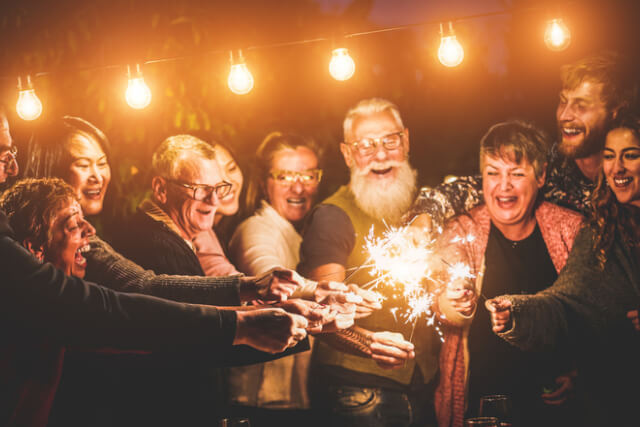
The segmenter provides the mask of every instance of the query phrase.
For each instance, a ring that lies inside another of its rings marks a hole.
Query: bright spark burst
[[[397,227],[389,226],[385,224],[386,228],[381,237],[375,237],[373,226],[365,240],[365,248],[369,255],[366,264],[373,279],[362,287],[377,288],[383,286],[392,292],[396,298],[402,298],[406,303],[406,307],[393,307],[389,309],[396,320],[400,317],[407,323],[414,323],[414,328],[420,317],[424,316],[428,326],[433,326],[443,342],[443,334],[438,325],[439,316],[432,310],[436,295],[428,291],[425,282],[427,280],[434,280],[442,285],[447,286],[460,279],[473,279],[470,267],[463,263],[458,263],[451,265],[440,259],[434,252],[434,246],[435,240],[417,239],[409,230],[409,226]],[[448,283],[443,283],[433,277],[432,265],[438,260],[448,265]],[[463,244],[471,242],[476,238],[472,235],[453,238],[452,244]]]
[[[467,265],[463,263],[459,262],[452,265],[448,268],[449,278],[450,282],[454,282],[461,279],[472,279],[476,277],[471,272],[471,268]]]

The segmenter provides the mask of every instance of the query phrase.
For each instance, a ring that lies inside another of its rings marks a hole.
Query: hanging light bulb
[[[129,106],[135,109],[143,109],[150,104],[152,96],[150,88],[146,84],[142,75],[141,69],[139,64],[136,64],[136,73],[133,77],[129,65],[128,68],[128,86],[125,95],[126,101]]]
[[[355,63],[346,48],[337,48],[332,51],[332,57],[329,66],[329,72],[333,78],[339,81],[344,81],[350,79],[353,75],[355,71]]]
[[[549,49],[553,51],[561,51],[565,49],[569,46],[571,39],[570,31],[562,19],[553,19],[548,21],[544,36],[544,42]]]
[[[254,79],[245,62],[241,51],[239,49],[236,62],[234,60],[232,51],[230,55],[231,66],[227,82],[230,89],[234,94],[243,95],[249,93],[252,89],[254,85]]]
[[[32,83],[29,75],[27,75],[26,88],[23,88],[21,78],[18,76],[18,87],[19,93],[16,108],[17,113],[21,119],[28,121],[35,120],[41,115],[43,107],[32,86]]]
[[[441,64],[447,67],[455,67],[461,64],[464,58],[464,50],[461,44],[458,42],[453,29],[452,23],[449,21],[449,30],[447,35],[445,37],[442,24],[440,24],[441,42],[438,51],[438,58]]]

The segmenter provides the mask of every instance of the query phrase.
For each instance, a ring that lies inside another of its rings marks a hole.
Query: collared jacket
[[[436,391],[435,402],[439,426],[462,426],[465,408],[465,395],[468,375],[469,357],[467,346],[467,337],[473,316],[465,316],[455,311],[442,293],[438,301],[440,310],[446,319],[443,327],[445,335],[440,357],[440,383]],[[438,246],[442,248],[439,252],[448,263],[462,262],[469,266],[475,278],[475,286],[476,296],[482,293],[482,281],[484,273],[484,256],[488,241],[491,224],[488,208],[483,204],[471,210],[470,214],[457,216],[447,224],[443,233],[439,238]],[[544,201],[535,209],[535,217],[553,264],[558,272],[563,268],[567,260],[575,238],[583,222],[582,216],[576,213]],[[474,237],[471,241],[466,240],[450,243],[457,237],[463,238],[470,235]]]

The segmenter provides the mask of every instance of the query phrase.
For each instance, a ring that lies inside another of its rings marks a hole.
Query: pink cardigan
[[[444,341],[440,356],[440,382],[435,394],[435,406],[439,427],[449,426],[458,427],[463,425],[465,406],[466,385],[469,362],[467,343],[467,337],[472,316],[462,321],[464,325],[457,322],[443,325]],[[468,215],[461,215],[451,220],[446,226],[440,240],[446,246],[442,257],[449,262],[463,261],[469,265],[476,278],[476,290],[479,295],[481,291],[484,262],[484,257],[489,235],[491,221],[487,207],[483,204],[471,210]],[[576,236],[583,222],[583,217],[577,213],[544,201],[535,211],[535,216],[552,261],[558,272],[564,267]],[[455,236],[463,237],[470,234],[476,238],[470,242],[448,244]],[[441,295],[441,305],[447,304]]]

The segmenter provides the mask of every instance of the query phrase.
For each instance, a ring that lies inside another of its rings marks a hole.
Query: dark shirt
[[[525,352],[509,344],[493,333],[488,310],[480,303],[473,320],[469,334],[470,370],[470,409],[476,411],[480,396],[495,394],[506,394],[512,399],[515,413],[531,413],[531,409],[541,403],[540,396],[543,384],[548,380],[551,373],[550,361],[541,354]],[[508,240],[492,223],[485,255],[486,270],[482,287],[482,296],[488,299],[505,294],[532,294],[547,287],[555,281],[557,274],[537,224],[531,235],[520,241],[515,242]]]
[[[305,275],[316,268],[323,265],[333,263],[345,265],[355,245],[355,232],[352,222],[344,210],[334,205],[322,204],[315,208],[306,227],[303,231],[304,239],[300,248],[300,262],[297,269],[301,274]]]
[[[553,286],[535,295],[506,295],[512,304],[513,328],[501,335],[504,339],[524,350],[539,350],[544,348],[555,347],[568,342],[575,348],[580,384],[589,393],[589,404],[579,409],[590,416],[589,422],[578,425],[617,426],[637,426],[638,400],[637,386],[640,382],[640,338],[627,316],[627,310],[637,309],[640,303],[640,264],[620,235],[616,233],[603,270],[593,250],[594,230],[590,227],[585,227],[578,234],[567,262]]]
[[[116,247],[122,254],[144,268],[153,270],[156,274],[189,275],[204,276],[204,272],[194,251],[187,244],[183,238],[170,229],[163,223],[152,218],[143,211],[139,209],[126,224],[127,233],[123,235]]]

